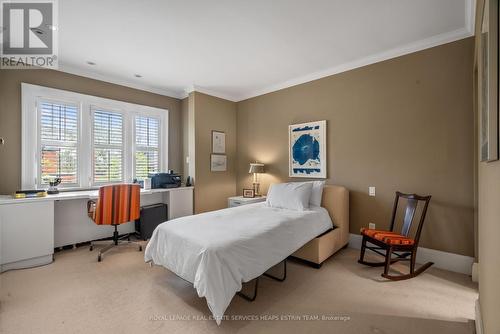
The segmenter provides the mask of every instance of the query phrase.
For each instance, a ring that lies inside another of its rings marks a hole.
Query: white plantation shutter
[[[123,145],[123,115],[120,113],[96,109],[93,112],[93,183],[96,184],[120,182],[124,181],[123,172],[124,152]]]
[[[107,184],[129,182],[136,178],[143,179],[151,173],[159,172],[164,165],[168,165],[168,144],[165,139],[168,138],[168,128],[163,126],[168,124],[168,110],[45,87],[22,83],[21,88],[22,123],[21,188],[26,189],[47,189],[49,182],[57,178],[61,178],[62,183],[59,187],[68,189],[91,189]]]
[[[48,101],[40,101],[38,105],[39,111],[39,137],[40,149],[39,158],[40,162],[39,185],[46,185],[52,180],[56,178],[61,178],[63,185],[78,185],[78,157],[79,110],[77,106],[65,103]]]
[[[140,179],[146,178],[151,173],[159,172],[159,160],[160,126],[160,122],[158,118],[140,116],[136,116],[135,121],[135,143],[136,147],[135,154],[135,178]]]

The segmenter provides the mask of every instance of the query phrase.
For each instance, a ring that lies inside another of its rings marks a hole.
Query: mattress
[[[282,261],[309,241],[332,227],[332,222],[326,209],[314,206],[307,211],[296,211],[267,207],[265,203],[256,203],[176,219],[160,224],[155,230],[146,248],[145,255],[145,262],[153,261],[156,265],[161,265],[193,284],[199,296],[206,298],[208,306],[218,325],[223,318],[224,313],[236,292],[241,290],[243,282],[247,282],[261,275],[270,268]]]

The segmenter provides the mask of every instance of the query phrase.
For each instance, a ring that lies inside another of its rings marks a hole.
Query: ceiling
[[[475,2],[470,0],[247,0],[134,0],[59,0],[59,70],[179,98],[194,90],[237,101],[380,61],[467,37],[472,35]]]

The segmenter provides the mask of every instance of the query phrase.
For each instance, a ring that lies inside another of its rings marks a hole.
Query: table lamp
[[[256,196],[261,196],[259,193],[259,189],[260,185],[258,181],[258,174],[263,173],[264,173],[264,164],[255,162],[256,163],[250,163],[250,166],[249,173],[253,173],[253,187],[255,195]]]

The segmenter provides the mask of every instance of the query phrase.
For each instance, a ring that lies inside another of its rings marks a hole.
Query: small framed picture
[[[254,198],[255,196],[255,194],[254,189],[243,189],[243,197],[246,198]]]
[[[212,153],[219,154],[225,154],[225,133],[220,131],[217,131],[213,130],[212,133]]]
[[[211,171],[214,172],[225,172],[227,169],[227,157],[226,155],[222,155],[212,154],[211,157]]]

